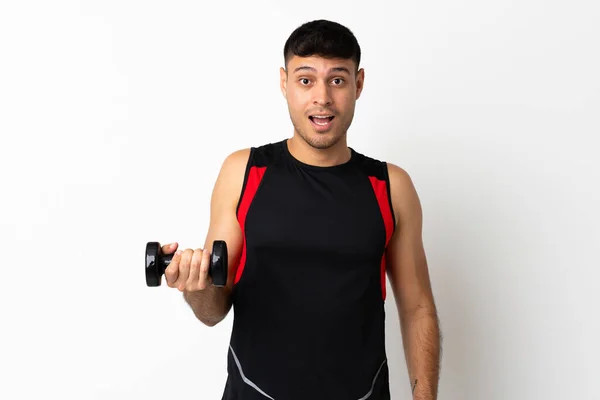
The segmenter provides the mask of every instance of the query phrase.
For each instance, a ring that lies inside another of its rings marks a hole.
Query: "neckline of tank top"
[[[348,168],[353,164],[356,158],[357,154],[353,148],[349,147],[351,154],[350,159],[343,163],[335,165],[329,166],[319,166],[305,163],[293,156],[289,150],[288,145],[288,138],[279,143],[282,148],[284,153],[289,160],[301,167],[304,168],[316,171],[331,171]]]

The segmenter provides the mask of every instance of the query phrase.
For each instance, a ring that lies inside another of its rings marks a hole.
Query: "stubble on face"
[[[332,127],[332,129],[325,133],[312,131],[309,135],[304,128],[306,116],[302,116],[302,123],[299,123],[294,116],[292,112],[290,112],[290,117],[295,131],[299,137],[311,147],[317,149],[322,150],[330,148],[336,145],[341,140],[345,138],[347,134],[347,130],[349,126],[341,127],[337,129]],[[339,114],[336,114],[336,118],[340,118]],[[307,129],[311,130],[313,128],[309,126]],[[335,121],[340,123],[343,121]]]

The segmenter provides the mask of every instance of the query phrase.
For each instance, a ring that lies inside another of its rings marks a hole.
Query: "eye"
[[[341,85],[344,81],[344,79],[342,78],[336,78],[332,81],[336,82],[336,81],[338,82],[334,84],[338,85]]]
[[[305,78],[302,78],[299,80],[301,84],[305,85],[309,83],[309,79]]]

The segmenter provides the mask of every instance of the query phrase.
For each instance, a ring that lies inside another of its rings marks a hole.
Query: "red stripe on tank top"
[[[385,245],[386,249],[393,232],[393,225],[394,223],[390,206],[388,194],[387,185],[384,180],[380,180],[373,176],[369,176],[383,219],[386,235]],[[385,301],[386,297],[386,254],[384,250],[380,266],[381,282],[382,296]]]
[[[266,167],[258,167],[254,166],[250,168],[245,188],[243,193],[238,212],[238,220],[242,232],[243,242],[242,252],[239,264],[236,271],[235,282],[237,284],[241,278],[246,262],[246,237],[245,224],[248,211],[252,201],[255,195],[266,170]]]

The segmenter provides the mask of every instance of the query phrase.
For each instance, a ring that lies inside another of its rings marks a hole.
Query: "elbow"
[[[215,316],[214,315],[209,317],[196,315],[197,319],[206,326],[209,327],[213,327],[217,325],[225,319],[226,315],[227,314],[223,315]]]
[[[220,323],[223,319],[224,318],[214,319],[205,319],[207,318],[201,319],[199,317],[199,319],[205,326],[210,327],[214,327]]]
[[[431,299],[427,301],[423,301],[409,307],[400,307],[400,315],[405,318],[409,319],[414,318],[422,318],[426,317],[437,318],[437,308],[435,304]]]

